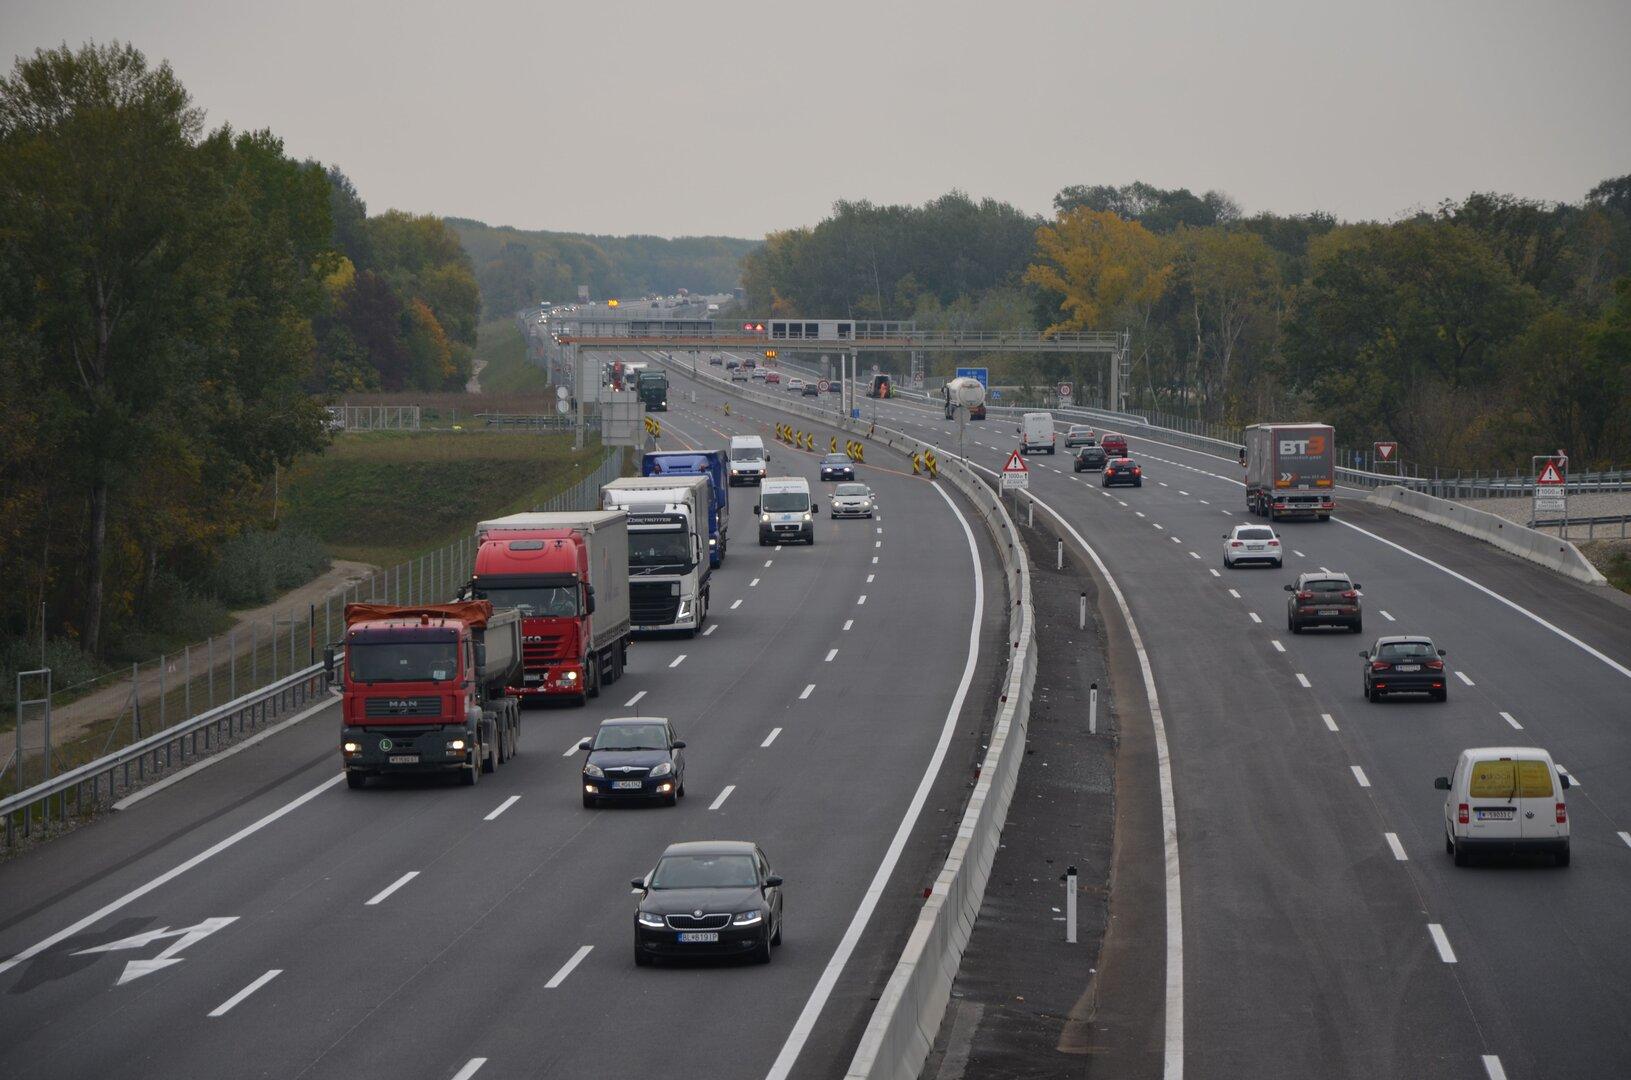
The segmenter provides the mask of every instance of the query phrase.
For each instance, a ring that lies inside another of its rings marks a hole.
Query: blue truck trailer
[[[710,565],[717,568],[722,564],[727,550],[729,485],[728,480],[728,456],[724,450],[710,451],[659,451],[645,453],[642,463],[642,475],[647,477],[705,475],[710,478],[711,494],[708,517]]]

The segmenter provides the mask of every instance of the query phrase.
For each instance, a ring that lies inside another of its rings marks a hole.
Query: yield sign
[[[1374,447],[1377,458],[1383,463],[1391,461],[1397,449],[1398,444],[1395,442],[1375,442]]]
[[[74,956],[143,948],[166,938],[176,938],[173,942],[153,958],[133,960],[127,963],[116,985],[123,985],[137,978],[181,962],[182,958],[176,954],[236,921],[237,917],[207,918],[197,924],[172,930],[168,927],[163,927],[76,952]]]
[[[1028,464],[1017,449],[1012,451],[1010,456],[1002,471],[1006,473],[1018,473],[1022,474],[1029,473]]]
[[[1547,461],[1536,480],[1537,485],[1556,486],[1562,486],[1565,482],[1564,478],[1553,461]]]

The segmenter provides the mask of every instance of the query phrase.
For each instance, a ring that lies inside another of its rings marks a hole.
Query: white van
[[[1021,452],[1027,454],[1037,451],[1053,454],[1057,452],[1056,442],[1057,438],[1051,414],[1047,412],[1027,412],[1022,415],[1019,430],[1022,440]]]
[[[754,507],[754,513],[759,516],[759,541],[761,545],[799,541],[814,544],[813,518],[819,511],[819,506],[812,501],[810,487],[807,480],[801,477],[779,477],[762,480],[759,504]]]
[[[769,457],[761,437],[753,435],[731,437],[729,451],[730,485],[760,483],[766,474]]]
[[[1452,775],[1435,779],[1435,788],[1449,792],[1444,803],[1445,847],[1457,866],[1467,866],[1471,855],[1483,852],[1500,853],[1539,852],[1552,854],[1559,867],[1570,863],[1570,830],[1564,792],[1570,785],[1568,774],[1558,769],[1546,750],[1532,747],[1485,747],[1462,750]]]

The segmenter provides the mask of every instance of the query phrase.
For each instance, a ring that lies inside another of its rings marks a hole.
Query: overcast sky
[[[54,43],[123,39],[171,63],[213,124],[274,130],[292,154],[341,165],[376,212],[392,207],[533,228],[609,233],[762,235],[767,230],[817,222],[837,198],[917,203],[955,188],[1047,213],[1053,193],[1067,184],[1131,182],[1228,191],[1248,212],[1328,210],[1343,218],[1388,218],[1480,189],[1575,201],[1599,180],[1631,170],[1631,0],[1264,2],[893,2],[886,0],[520,3],[515,0],[216,0],[0,0],[0,47],[8,57]]]

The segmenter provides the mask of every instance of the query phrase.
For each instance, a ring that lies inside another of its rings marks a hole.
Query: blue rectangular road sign
[[[976,368],[956,368],[956,377],[968,377],[976,379],[983,386],[989,389],[988,374],[988,369],[984,367]]]

